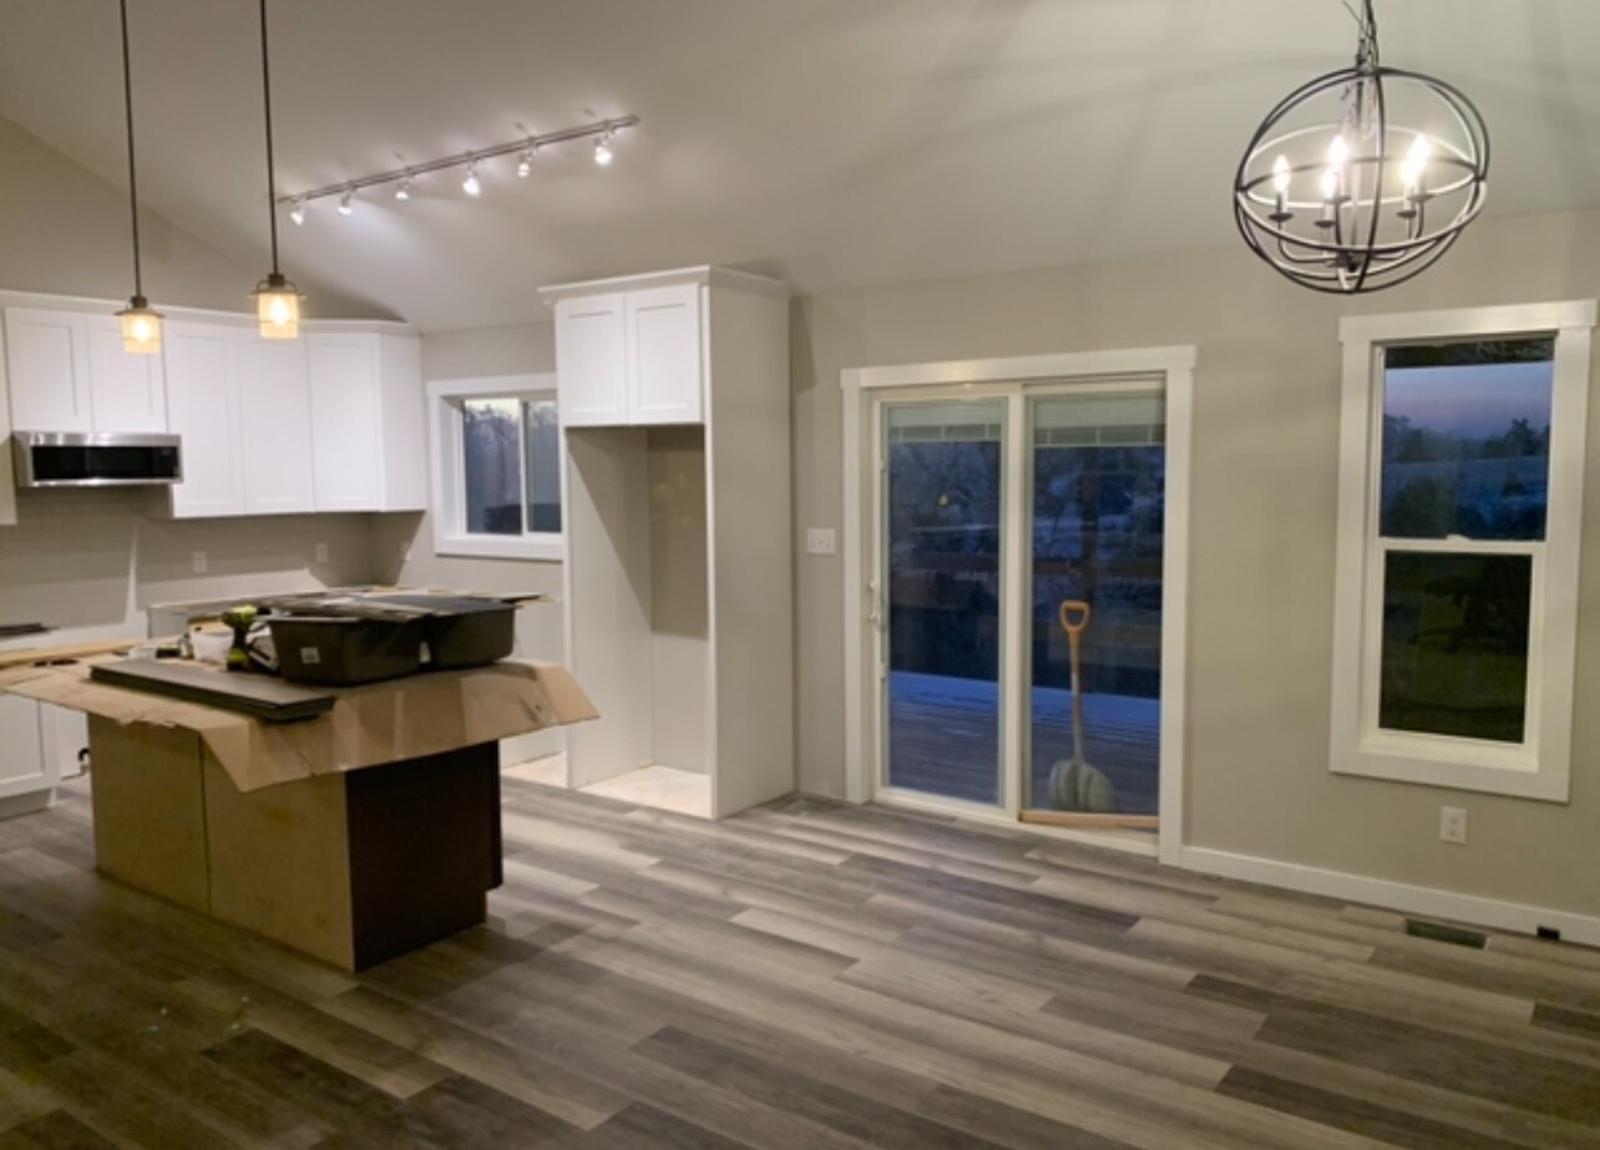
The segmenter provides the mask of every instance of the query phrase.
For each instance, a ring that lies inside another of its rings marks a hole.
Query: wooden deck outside
[[[995,802],[998,782],[999,742],[998,687],[992,682],[897,671],[890,675],[890,781],[894,786],[978,802]],[[1106,773],[1116,789],[1119,814],[1157,814],[1159,727],[1158,700],[1090,693],[1084,696],[1086,761]],[[1032,693],[1031,806],[1049,808],[1048,779],[1053,763],[1072,756],[1071,693],[1063,689],[1035,688]]]

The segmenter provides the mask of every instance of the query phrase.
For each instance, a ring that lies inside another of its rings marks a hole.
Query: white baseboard
[[[1498,900],[1206,848],[1184,846],[1181,851],[1180,866],[1188,870],[1386,908],[1410,914],[1450,920],[1530,935],[1535,935],[1541,926],[1559,930],[1562,940],[1600,947],[1600,918]]]

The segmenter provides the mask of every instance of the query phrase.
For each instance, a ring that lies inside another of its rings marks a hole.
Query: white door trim
[[[1159,857],[1164,864],[1179,865],[1185,824],[1183,751],[1186,741],[1186,657],[1192,416],[1195,348],[1183,346],[857,368],[842,370],[844,495],[843,521],[843,611],[846,711],[846,798],[855,803],[871,800],[875,787],[866,721],[870,708],[866,691],[876,689],[876,668],[867,668],[870,563],[873,549],[863,530],[873,521],[865,502],[874,493],[871,400],[883,389],[956,384],[1009,383],[1030,384],[1084,382],[1125,376],[1164,379],[1167,410],[1167,487],[1165,511],[1161,712]],[[1012,444],[1018,453],[1027,445]]]

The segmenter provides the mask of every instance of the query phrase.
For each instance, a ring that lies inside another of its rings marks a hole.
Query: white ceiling
[[[323,201],[303,229],[284,227],[287,272],[432,330],[541,318],[538,284],[708,261],[782,272],[802,291],[1056,265],[1230,243],[1229,185],[1239,152],[1262,113],[1293,85],[1352,57],[1354,24],[1336,0],[271,0],[280,188],[295,190],[517,136],[519,121],[541,131],[631,112],[644,124],[621,140],[613,169],[598,171],[582,143],[540,158],[536,179],[518,182],[506,160],[490,172],[483,199],[469,202],[450,175],[433,176],[404,207],[377,192],[348,220]],[[1384,61],[1451,79],[1478,101],[1493,134],[1490,211],[1516,213],[1600,204],[1600,3],[1595,0],[1379,0]],[[247,266],[265,268],[258,41],[252,0],[131,0],[141,191],[152,208]],[[0,112],[115,184],[125,186],[115,0],[0,0]]]

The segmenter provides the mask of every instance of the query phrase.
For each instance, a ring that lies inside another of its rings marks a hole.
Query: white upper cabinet
[[[132,355],[124,350],[115,302],[62,300],[0,290],[0,369],[0,526],[17,522],[8,439],[11,431],[82,433],[175,434],[181,438],[182,482],[170,487],[170,512],[175,518],[426,510],[428,489],[424,400],[421,383],[419,338],[401,325],[382,322],[307,321],[298,340],[263,340],[252,316],[193,312],[165,321],[160,355]],[[626,315],[620,296],[613,311],[617,337],[605,341],[616,355],[615,392],[618,409],[625,411],[627,376],[621,352]]]
[[[243,461],[240,452],[238,330],[221,326],[169,322],[165,325],[164,354],[166,358],[169,430],[181,437],[183,481],[170,489],[174,517],[208,517],[246,514]]]
[[[694,424],[704,422],[705,362],[704,294],[708,277],[704,268],[685,272],[542,289],[547,299],[554,300],[558,391],[563,426]]]
[[[691,283],[629,292],[626,296],[630,423],[641,424],[696,423],[703,422],[702,383],[704,377],[702,357],[701,286]]]
[[[5,312],[6,362],[13,428],[22,431],[89,432],[94,430],[87,348],[87,331],[85,314],[8,307]]]
[[[425,509],[427,484],[423,402],[418,341],[414,336],[354,332],[316,333],[306,337],[309,366],[315,507],[317,511],[392,511]]]
[[[18,430],[66,432],[96,432],[159,433],[167,430],[163,356],[129,355],[122,346],[120,321],[113,315],[21,308],[5,309],[6,359],[13,427]]]
[[[238,403],[245,512],[252,514],[308,513],[314,509],[310,399],[307,350],[304,341],[267,340],[247,331],[238,333]]]
[[[86,321],[89,376],[93,429],[100,432],[160,433],[168,430],[166,406],[164,361],[162,355],[133,355],[124,350],[120,321],[114,316],[87,316]]]
[[[604,294],[560,300],[555,304],[556,350],[559,376],[558,393],[560,419],[563,426],[593,426],[624,425],[630,422],[627,348],[628,306],[623,294]]]

